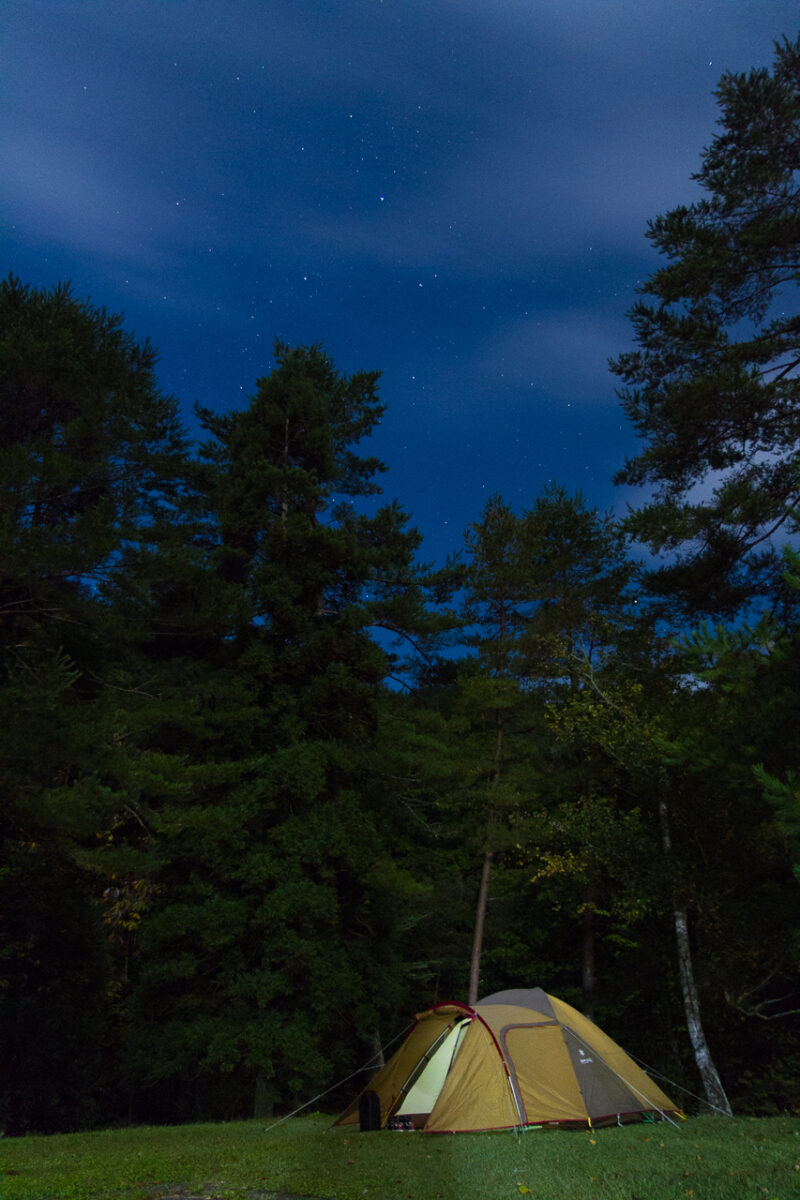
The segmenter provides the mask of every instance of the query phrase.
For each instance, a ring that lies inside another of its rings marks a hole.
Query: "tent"
[[[419,1014],[402,1045],[338,1120],[336,1125],[363,1123],[364,1098],[380,1109],[380,1127],[400,1117],[426,1132],[477,1131],[539,1125],[589,1126],[601,1123],[620,1123],[681,1114],[678,1108],[611,1038],[569,1005],[538,988],[503,991],[486,997],[473,1007],[458,1003],[441,1003]]]

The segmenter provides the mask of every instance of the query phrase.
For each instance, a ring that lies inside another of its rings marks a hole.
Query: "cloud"
[[[8,147],[0,186],[13,243],[11,267],[37,284],[68,277],[112,307],[123,307],[163,350],[171,386],[181,389],[188,369],[192,396],[212,405],[236,402],[266,366],[274,333],[296,343],[322,339],[343,367],[382,366],[393,444],[420,488],[453,495],[484,470],[479,486],[536,491],[539,472],[555,476],[559,453],[572,473],[608,476],[623,452],[614,386],[605,361],[631,342],[625,311],[657,260],[644,235],[647,219],[697,194],[689,178],[715,128],[714,86],[725,66],[743,69],[772,58],[772,38],[796,26],[795,6],[784,0],[710,2],[698,7],[694,0],[384,0],[176,0],[105,6],[78,0],[11,1],[6,5],[3,127]]]
[[[153,255],[151,215],[159,208],[158,199],[134,178],[126,182],[109,174],[108,162],[94,161],[75,145],[68,147],[38,132],[33,134],[25,130],[16,132],[6,140],[6,164],[0,185],[6,212],[12,214],[14,223],[25,226],[29,234],[46,240],[67,242],[79,251],[121,259],[136,256],[140,262]]]
[[[134,9],[113,10],[73,3],[53,4],[28,26],[18,21],[12,101],[37,117],[12,143],[13,190],[7,193],[11,208],[32,232],[40,221],[47,236],[118,259],[132,252],[179,275],[195,268],[185,253],[194,244],[249,261],[272,261],[278,244],[285,262],[328,264],[347,260],[371,287],[370,272],[440,270],[465,280],[560,270],[593,247],[646,257],[645,220],[692,193],[688,179],[709,126],[711,76],[702,76],[705,103],[676,69],[688,38],[689,9],[628,2],[531,6],[527,1],[378,4],[368,0],[328,6],[307,0],[277,0],[268,11],[249,3],[224,6],[206,1],[148,6],[147,21]],[[49,87],[32,87],[32,76],[49,79]]]
[[[470,368],[485,378],[492,373],[501,374],[507,385],[546,394],[558,404],[566,400],[583,405],[618,405],[614,390],[615,384],[608,370],[608,354],[628,338],[627,324],[621,319],[616,320],[600,305],[597,309],[583,307],[541,312],[505,325],[496,335],[484,343]]]

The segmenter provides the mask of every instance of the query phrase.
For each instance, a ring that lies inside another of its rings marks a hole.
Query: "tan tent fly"
[[[569,1005],[538,988],[508,990],[488,996],[473,1007],[458,1003],[441,1003],[419,1014],[402,1045],[338,1120],[337,1125],[363,1124],[364,1097],[373,1102],[376,1126],[411,1127],[429,1132],[480,1131],[530,1126],[587,1126],[683,1116],[674,1103],[609,1036]]]

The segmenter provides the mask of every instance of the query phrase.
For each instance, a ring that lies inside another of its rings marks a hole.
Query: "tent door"
[[[468,1017],[458,1022],[450,1031],[428,1061],[405,1095],[400,1106],[395,1111],[396,1115],[427,1115],[432,1111],[457,1053],[464,1035],[472,1019]]]

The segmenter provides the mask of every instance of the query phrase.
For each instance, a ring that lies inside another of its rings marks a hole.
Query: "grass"
[[[95,1133],[9,1139],[0,1143],[0,1197],[4,1200],[225,1200],[270,1200],[279,1194],[347,1200],[495,1200],[523,1196],[527,1200],[800,1200],[800,1121],[792,1118],[748,1119],[701,1118],[688,1120],[678,1129],[664,1123],[578,1132],[530,1130],[518,1139],[514,1133],[439,1135],[330,1129],[330,1117],[315,1114],[287,1121],[266,1133],[259,1122],[128,1129]]]

